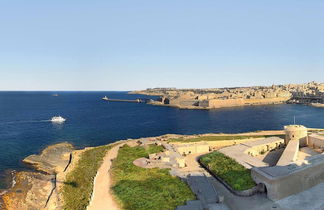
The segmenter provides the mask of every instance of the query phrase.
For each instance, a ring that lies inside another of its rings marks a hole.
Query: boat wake
[[[0,125],[7,124],[14,124],[29,123],[38,123],[47,122],[51,122],[51,120],[28,120],[24,121],[18,121],[4,122],[0,122]]]

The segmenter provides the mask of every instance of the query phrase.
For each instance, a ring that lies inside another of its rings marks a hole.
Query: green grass
[[[228,184],[235,190],[240,190],[238,191],[250,189],[256,185],[251,176],[251,173],[249,169],[247,169],[243,166],[238,163],[233,159],[219,152],[216,151],[211,153],[204,156],[200,159],[201,163],[205,165],[213,173],[222,179]]]
[[[231,140],[240,140],[252,138],[263,138],[275,136],[276,137],[284,138],[284,135],[268,135],[270,136],[264,135],[247,135],[235,136],[231,135],[227,136],[223,135],[218,135],[220,136],[205,136],[189,138],[177,138],[169,139],[169,142],[182,142],[186,143],[191,142],[208,141],[212,141]]]
[[[145,169],[134,165],[133,161],[141,157],[148,157],[149,154],[159,152],[163,150],[163,147],[154,145],[145,148],[140,146],[132,147],[125,145],[119,151],[117,158],[113,161],[112,174],[114,185],[112,189],[115,196],[119,202],[123,209],[142,210],[163,210],[174,209],[179,205],[183,205],[186,201],[195,199],[194,195],[188,186],[177,177],[172,177],[169,173],[169,169],[160,169],[156,168],[150,169]]]
[[[77,210],[86,209],[87,206],[90,200],[93,188],[93,181],[98,169],[99,168],[106,153],[112,146],[101,146],[86,151],[82,153],[76,167],[68,174],[64,183],[63,190],[64,205],[64,209],[71,210]]]

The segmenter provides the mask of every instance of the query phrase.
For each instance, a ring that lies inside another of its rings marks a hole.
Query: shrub
[[[208,168],[214,174],[222,179],[228,184],[235,190],[244,190],[249,189],[255,186],[255,183],[252,178],[250,170],[245,168],[245,167],[238,163],[233,159],[219,152],[215,151],[202,157],[199,161]]]

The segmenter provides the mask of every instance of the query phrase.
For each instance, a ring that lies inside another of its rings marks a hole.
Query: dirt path
[[[112,163],[111,160],[117,157],[118,151],[121,145],[120,143],[119,145],[115,146],[109,150],[104,158],[103,163],[100,167],[98,171],[94,180],[94,184],[93,193],[90,202],[89,207],[88,205],[87,210],[115,210],[119,209],[110,192],[111,178],[109,171]]]

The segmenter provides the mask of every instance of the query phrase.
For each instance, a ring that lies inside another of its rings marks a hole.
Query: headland
[[[324,83],[311,82],[304,84],[294,84],[282,85],[262,86],[244,87],[222,88],[198,89],[187,89],[165,88],[151,88],[140,91],[133,91],[129,94],[138,94],[156,96],[160,96],[158,100],[152,100],[147,103],[155,105],[159,105],[175,107],[185,109],[214,109],[218,108],[242,106],[257,105],[282,104],[282,103],[305,104],[320,107],[324,107]]]

